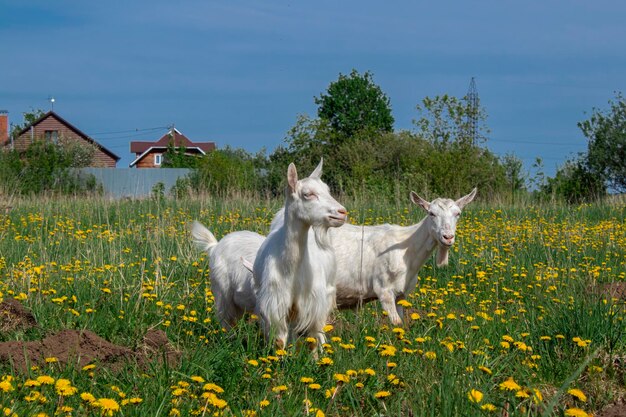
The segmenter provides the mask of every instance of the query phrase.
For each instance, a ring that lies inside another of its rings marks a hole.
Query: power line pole
[[[472,77],[470,83],[466,98],[468,105],[467,123],[468,127],[468,137],[472,146],[476,145],[477,139],[477,129],[479,109],[479,99],[475,81],[475,77]]]

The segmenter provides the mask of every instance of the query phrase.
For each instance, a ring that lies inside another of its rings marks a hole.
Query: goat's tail
[[[194,221],[191,228],[191,233],[194,243],[200,250],[205,251],[209,254],[214,246],[217,245],[218,242],[214,235],[203,225],[197,221]]]

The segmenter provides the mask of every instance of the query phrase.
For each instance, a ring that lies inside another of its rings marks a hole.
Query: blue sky
[[[396,129],[412,129],[412,120],[418,117],[415,107],[424,97],[445,93],[462,97],[467,91],[471,77],[475,77],[481,104],[485,107],[491,132],[486,146],[499,155],[515,153],[529,168],[535,157],[542,157],[548,175],[568,157],[586,149],[586,141],[575,123],[588,117],[593,108],[607,108],[616,91],[626,92],[626,2],[565,0],[512,2],[494,1],[313,1],[134,1],[89,2],[0,0],[0,54],[5,58],[0,66],[0,109],[8,110],[11,123],[21,123],[22,113],[33,108],[50,109],[49,96],[55,96],[55,111],[120,156],[120,168],[133,160],[128,148],[130,140],[155,140],[167,130],[128,131],[174,125],[194,141],[215,141],[218,147],[229,145],[254,152],[264,147],[270,152],[281,143],[299,114],[316,115],[315,99],[342,73],[372,71],[375,81],[391,99]]]

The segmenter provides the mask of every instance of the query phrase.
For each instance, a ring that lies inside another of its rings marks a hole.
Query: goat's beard
[[[439,267],[448,265],[448,256],[450,247],[448,246],[443,245],[439,244],[438,247],[436,261],[436,265]]]
[[[322,226],[313,226],[312,228],[314,232],[314,236],[317,244],[320,248],[327,250],[332,250],[332,247],[328,231],[328,227]]]

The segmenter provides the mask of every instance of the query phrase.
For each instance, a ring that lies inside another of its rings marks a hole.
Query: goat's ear
[[[321,178],[323,162],[323,158],[322,156],[319,163],[312,173],[311,173],[309,177],[319,179]]]
[[[422,198],[413,191],[411,191],[410,196],[412,202],[417,205],[423,208],[424,210],[429,211],[430,207],[430,203]]]
[[[288,182],[290,189],[291,192],[295,192],[296,188],[296,184],[298,180],[298,177],[295,165],[292,163],[289,164],[287,176]]]
[[[475,197],[477,192],[477,188],[474,188],[469,194],[463,197],[462,197],[456,201],[457,206],[462,209],[468,204],[473,201],[474,197]]]

